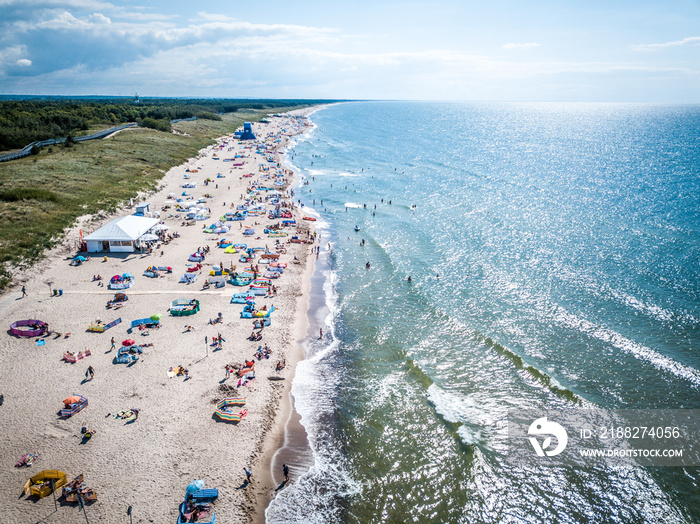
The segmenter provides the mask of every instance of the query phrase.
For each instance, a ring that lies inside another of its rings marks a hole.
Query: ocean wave
[[[656,368],[688,381],[696,388],[700,387],[700,371],[690,366],[685,365],[657,352],[652,349],[625,337],[619,333],[579,317],[559,306],[553,317],[555,321],[570,328],[574,329],[594,338],[609,344],[618,349],[652,365]]]
[[[362,492],[362,486],[350,476],[347,469],[339,466],[341,457],[330,456],[325,458],[317,458],[314,466],[306,473],[279,493],[266,509],[265,517],[266,522],[270,524],[284,523],[315,524],[326,524],[330,522],[342,522],[343,507],[336,502],[342,498],[349,498]]]
[[[457,431],[464,443],[470,445],[479,444],[483,445],[487,444],[487,438],[488,428],[495,425],[497,419],[486,409],[477,403],[474,397],[466,397],[446,390],[433,383],[427,390],[427,399],[434,407],[437,413],[447,422],[460,425]]]
[[[525,371],[534,379],[546,387],[555,394],[576,404],[581,404],[588,403],[583,398],[567,388],[562,388],[560,383],[548,374],[535,367],[525,362],[522,357],[518,355],[504,346],[494,341],[489,337],[485,337],[482,334],[478,337],[487,345],[512,362],[516,368]]]
[[[652,303],[646,302],[634,296],[624,292],[610,289],[610,295],[617,299],[625,305],[661,322],[670,322],[697,323],[697,319],[693,315],[683,312],[675,312]]]

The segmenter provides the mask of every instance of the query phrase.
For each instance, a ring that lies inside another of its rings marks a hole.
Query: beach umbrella
[[[168,228],[170,227],[164,224],[157,224],[157,225],[152,228],[152,229],[156,231],[166,230],[170,229]]]
[[[155,235],[147,233],[147,234],[144,235],[140,237],[140,240],[145,241],[153,241],[160,240],[158,239],[160,238]]]
[[[162,314],[161,314],[158,313],[153,315],[149,318],[152,320],[160,320],[162,318]]]
[[[135,340],[131,339],[127,339],[122,342],[123,347],[124,346],[131,346],[135,344]]]
[[[82,398],[78,396],[71,396],[63,400],[63,402],[65,406],[69,406],[72,404],[80,402]]]

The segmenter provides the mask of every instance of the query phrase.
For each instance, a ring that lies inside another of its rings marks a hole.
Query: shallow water
[[[299,367],[292,390],[314,453],[314,467],[279,495],[266,512],[269,522],[384,522],[699,522],[698,468],[541,469],[527,471],[508,465],[501,425],[509,410],[585,406],[609,408],[700,408],[700,107],[692,106],[594,104],[452,104],[369,102],[334,105],[311,116],[318,127],[287,154],[306,181],[295,190],[307,213],[316,215],[324,249],[316,271],[314,321],[324,325],[324,340],[306,340],[307,359]]]

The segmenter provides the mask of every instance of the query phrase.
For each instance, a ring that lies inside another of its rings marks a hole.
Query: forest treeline
[[[195,117],[209,119],[219,119],[218,114],[235,112],[244,109],[266,110],[297,105],[307,105],[331,102],[327,100],[231,99],[155,99],[143,98],[137,101],[131,98],[84,99],[76,98],[51,98],[43,99],[0,100],[0,151],[19,149],[35,141],[64,137],[74,136],[100,125],[111,126],[128,122],[136,122],[145,127],[169,131],[171,120]]]

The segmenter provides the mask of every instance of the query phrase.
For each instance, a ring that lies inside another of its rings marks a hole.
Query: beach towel
[[[179,375],[186,375],[186,369],[180,366],[176,366],[178,367],[170,368],[167,374],[169,378],[172,378]]]
[[[131,409],[129,410],[121,411],[114,415],[114,419],[119,419],[127,421],[133,420],[136,418],[137,414],[137,410]]]
[[[38,453],[28,453],[23,455],[20,459],[15,465],[15,467],[24,467],[22,466],[30,467],[33,463],[39,456]]]

